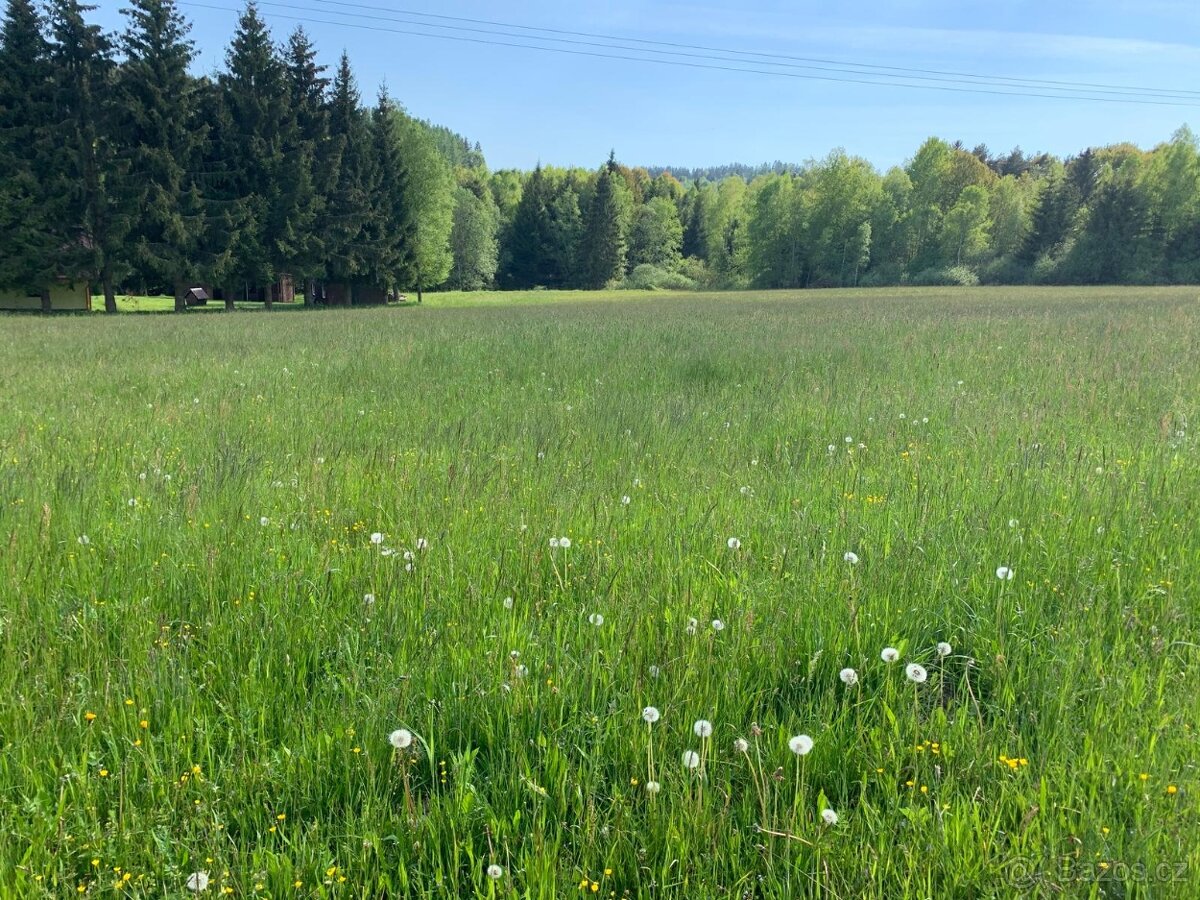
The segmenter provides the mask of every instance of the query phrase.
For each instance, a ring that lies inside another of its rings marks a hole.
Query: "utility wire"
[[[746,61],[760,63],[764,59],[776,59],[796,62],[849,67],[853,70],[880,70],[918,75],[951,76],[956,79],[973,79],[991,82],[1007,82],[1015,86],[1051,86],[1065,90],[1104,89],[1102,93],[1123,93],[1174,96],[1200,96],[1200,91],[1184,89],[1154,88],[1098,83],[1039,79],[882,65],[841,60],[752,51],[645,39],[590,32],[575,31],[431,13],[337,0],[312,0],[324,6],[344,7],[386,12],[424,19],[434,19],[548,34],[595,38],[603,41],[652,46],[756,58]],[[854,72],[858,74],[884,74],[881,72]],[[439,27],[426,23],[410,23]],[[543,40],[557,40],[553,38],[539,38]]]
[[[309,24],[327,25],[473,44],[516,48],[568,55],[636,62],[696,69],[733,72],[808,80],[999,96],[1163,106],[1192,107],[1200,105],[1200,99],[1156,100],[1142,98],[1055,94],[933,84],[913,84],[896,81],[885,81],[749,68],[583,50],[426,32],[282,14],[275,14],[279,18]],[[241,10],[186,0],[179,0],[179,5],[240,14]],[[260,5],[275,6],[302,12],[325,12],[292,5],[259,0]],[[394,20],[361,14],[331,13],[348,17],[388,21]],[[612,47],[637,53],[647,52],[634,48]],[[879,73],[859,73],[876,77],[889,77]]]

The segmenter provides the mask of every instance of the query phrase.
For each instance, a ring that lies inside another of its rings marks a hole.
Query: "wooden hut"
[[[93,308],[89,284],[85,281],[72,282],[63,278],[40,290],[8,290],[0,289],[0,310],[16,310],[37,311],[41,310],[62,311],[89,311]]]

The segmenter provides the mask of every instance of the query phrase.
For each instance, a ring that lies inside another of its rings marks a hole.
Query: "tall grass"
[[[193,872],[208,875],[207,895],[278,897],[699,897],[1191,896],[1200,892],[1197,742],[1200,465],[1200,293],[1196,289],[1061,291],[986,289],[569,300],[431,298],[423,307],[322,313],[0,320],[0,867],[2,896],[184,896]],[[811,734],[812,753],[793,755],[788,739]],[[388,743],[399,727],[416,736],[404,750]],[[922,685],[905,678],[908,662],[929,670]]]

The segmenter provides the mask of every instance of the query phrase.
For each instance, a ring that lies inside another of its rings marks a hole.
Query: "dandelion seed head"
[[[696,735],[701,738],[707,738],[711,736],[713,731],[713,725],[709,720],[702,719],[695,721],[693,726],[693,730]]]
[[[416,541],[416,548],[419,550],[427,550],[429,546],[429,543],[427,539],[423,537],[419,537]]]
[[[907,678],[915,684],[919,684],[924,683],[927,679],[927,672],[925,668],[918,664],[912,663],[906,666],[905,670]]]
[[[653,724],[659,721],[661,713],[656,707],[648,706],[642,710],[642,717],[645,722],[649,724]]]
[[[840,680],[847,686],[855,686],[858,682],[858,675],[855,669],[847,667],[842,669],[839,673]]]
[[[626,506],[630,505],[631,501],[631,497],[628,495],[623,495],[620,501],[622,505]]]
[[[824,824],[831,827],[838,823],[838,815],[833,809],[827,808],[821,812],[821,818]]]
[[[555,549],[559,547],[560,543],[559,538],[555,537],[551,537],[549,540],[549,546]]]
[[[188,890],[197,893],[207,890],[210,881],[208,873],[203,871],[198,871],[192,873],[186,880],[185,885]]]
[[[502,602],[503,607],[507,610],[513,609],[514,603],[513,597],[509,596],[504,598]]]
[[[370,536],[370,542],[374,545],[379,545],[383,543],[384,537],[383,533],[379,532],[373,532]]]
[[[713,630],[718,632],[724,630],[726,624],[720,619],[713,619],[711,623]]]
[[[682,755],[681,760],[684,767],[688,769],[694,769],[699,766],[700,760],[698,753],[691,750],[687,750]]]
[[[843,560],[851,565],[857,565],[859,562],[859,556],[855,553],[851,551],[846,551],[843,556]]]
[[[659,676],[660,670],[657,665],[649,665],[648,672],[651,678],[656,678]]]
[[[413,743],[413,736],[411,732],[406,729],[401,728],[394,731],[389,735],[389,741],[396,749],[406,749]]]
[[[742,545],[740,539],[736,537],[730,537],[727,541],[727,545],[728,549],[736,551],[740,549]]]
[[[588,618],[589,623],[597,627],[604,625],[604,616],[600,613],[592,613]]]
[[[564,549],[568,549],[571,547],[572,543],[569,537],[562,536],[559,540],[559,544],[560,548]]]
[[[953,651],[952,646],[947,642],[938,642],[936,646],[937,655],[942,658],[949,656]]]
[[[80,545],[85,546],[90,545],[90,537],[86,534],[81,534],[77,539],[77,541]]]
[[[883,661],[888,663],[892,663],[897,661],[899,657],[899,652],[896,648],[888,646],[884,648],[881,652],[880,656]]]
[[[749,744],[747,740],[743,738],[736,738],[733,745],[736,753],[747,753],[749,748]]]
[[[493,863],[486,868],[486,873],[489,878],[493,880],[498,880],[503,877],[504,871],[500,865]]]
[[[790,738],[788,742],[789,749],[795,754],[801,756],[807,755],[813,749],[813,739],[809,736],[805,734],[800,734]]]
[[[260,522],[260,526],[265,527],[270,524],[270,519],[265,516],[261,516],[259,522]]]
[[[996,577],[1001,580],[1012,580],[1015,574],[1013,570],[1006,566],[1001,566],[996,569]]]
[[[653,795],[659,793],[661,789],[661,786],[659,782],[654,780],[650,780],[645,783],[645,788],[647,792]]]
[[[375,603],[376,599],[375,595],[372,593],[365,593],[363,599],[365,605],[369,606]]]

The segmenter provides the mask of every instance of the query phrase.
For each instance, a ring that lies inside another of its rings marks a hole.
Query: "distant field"
[[[182,897],[191,885],[243,897],[1200,897],[1200,738],[1196,713],[1200,680],[1200,289],[994,289],[664,295],[427,295],[423,306],[250,315],[0,317],[0,672],[0,896]]]

